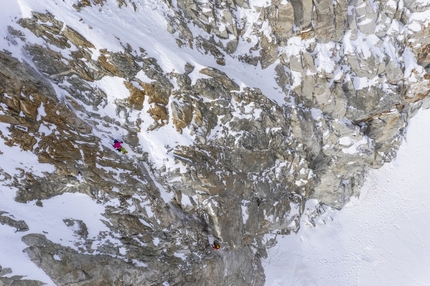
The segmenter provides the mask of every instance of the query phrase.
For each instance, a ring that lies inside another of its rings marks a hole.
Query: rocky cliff
[[[10,14],[5,18],[0,65],[0,135],[3,145],[0,172],[1,189],[13,194],[13,203],[43,208],[53,198],[67,194],[84,194],[102,207],[104,230],[93,234],[84,218],[66,217],[61,220],[74,236],[67,244],[55,239],[50,232],[36,232],[19,211],[0,209],[0,223],[16,230],[26,246],[24,253],[58,285],[263,285],[265,280],[261,259],[267,258],[266,249],[276,243],[276,236],[298,232],[302,215],[308,215],[309,222],[328,206],[340,208],[358,194],[368,168],[378,168],[394,159],[410,118],[419,109],[428,107],[430,50],[430,4],[418,1],[254,1],[238,0],[216,1],[179,0],[175,1],[69,0],[46,4],[10,3]],[[1,263],[0,280],[6,285],[43,285],[40,281],[25,279],[6,263]],[[53,166],[53,170],[37,171],[24,155],[14,159],[19,166],[8,172],[6,156],[7,148],[17,148],[36,158],[35,165]],[[130,152],[124,156],[110,146],[114,138],[121,138]],[[308,199],[319,200],[319,208],[305,209]],[[209,246],[215,239],[221,243],[221,251],[214,250]]]

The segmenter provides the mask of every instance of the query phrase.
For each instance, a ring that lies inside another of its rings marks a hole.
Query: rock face
[[[91,238],[85,221],[70,218],[63,221],[73,231],[76,241],[73,247],[51,241],[42,233],[33,233],[27,224],[0,209],[0,222],[26,234],[22,239],[28,246],[25,251],[31,260],[48,274],[57,285],[160,285],[165,282],[175,285],[263,285],[265,278],[260,259],[267,257],[266,249],[275,243],[276,235],[298,231],[307,200],[313,199],[335,208],[342,208],[352,196],[358,195],[368,168],[378,168],[393,159],[402,140],[408,120],[419,108],[428,106],[430,29],[427,21],[416,16],[429,11],[430,6],[412,3],[353,1],[349,3],[328,1],[270,1],[262,7],[252,6],[246,1],[209,1],[177,0],[161,4],[167,23],[167,29],[179,47],[192,49],[215,61],[217,65],[204,67],[186,62],[182,72],[166,70],[145,48],[121,42],[122,51],[100,48],[73,23],[64,22],[50,12],[32,12],[32,17],[21,18],[8,27],[8,43],[13,47],[23,47],[25,61],[6,50],[0,51],[0,122],[7,125],[8,132],[0,135],[6,145],[19,147],[37,155],[39,162],[55,166],[55,172],[37,175],[23,169],[19,174],[10,174],[0,167],[2,185],[16,188],[15,201],[22,203],[33,201],[42,208],[44,200],[66,193],[83,193],[106,206],[103,214],[108,231]],[[231,75],[226,65],[232,62],[258,69],[272,70],[281,100],[274,100],[263,86],[245,86]],[[75,14],[117,7],[132,14],[142,12],[136,3],[123,1],[76,1],[73,9]],[[129,155],[123,156],[112,149],[110,142],[117,132],[129,147]],[[0,281],[6,285],[41,285],[36,281],[1,276]],[[123,96],[112,97],[107,81],[113,81],[127,93]],[[168,133],[165,142],[150,142],[155,134]],[[209,245],[215,239],[221,243],[222,251],[213,251]],[[177,139],[175,147],[166,145],[169,136]],[[156,148],[162,149],[166,156],[157,158]],[[112,107],[114,116],[106,111]]]

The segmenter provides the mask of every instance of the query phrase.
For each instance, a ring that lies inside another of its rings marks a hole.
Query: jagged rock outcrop
[[[186,62],[182,72],[167,70],[142,46],[120,42],[123,50],[96,49],[96,44],[50,12],[32,12],[32,17],[19,19],[15,25],[8,27],[8,40],[11,45],[23,47],[26,57],[23,61],[7,51],[0,51],[0,122],[7,124],[9,133],[0,135],[7,146],[17,146],[36,155],[39,162],[55,166],[55,172],[36,175],[26,169],[14,175],[0,168],[1,184],[17,188],[15,201],[22,203],[33,201],[42,209],[44,200],[66,193],[84,193],[105,206],[104,223],[109,229],[92,238],[84,221],[72,218],[62,220],[73,232],[76,239],[73,247],[62,245],[32,231],[24,221],[12,219],[14,214],[0,215],[0,222],[27,233],[22,239],[28,246],[25,251],[34,263],[45,271],[57,285],[161,285],[164,281],[174,285],[262,285],[265,281],[260,259],[267,257],[266,249],[275,243],[276,235],[297,232],[306,202],[310,197],[336,208],[344,207],[350,197],[358,194],[368,168],[378,168],[393,159],[403,137],[408,120],[421,106],[428,106],[429,76],[429,26],[411,16],[413,12],[429,11],[430,7],[407,3],[394,7],[392,2],[354,1],[350,3],[326,1],[272,1],[261,7],[255,7],[244,1],[179,1],[166,1],[164,8],[168,31],[180,47],[194,49],[207,57],[213,57],[217,66],[202,66]],[[231,61],[263,69],[273,69],[277,91],[284,100],[276,100],[261,86],[248,86],[236,80],[225,65]],[[76,12],[113,5],[136,12],[140,7],[131,1],[77,1]],[[110,143],[116,133],[121,135],[130,148],[129,156],[122,156],[111,148]],[[106,84],[114,81],[124,94],[113,96]],[[39,283],[0,276],[2,283]],[[209,245],[215,239],[221,243],[222,251],[214,252]],[[164,141],[151,142],[158,133],[167,134]],[[175,146],[167,146],[167,137],[175,138]]]
[[[9,268],[2,268],[0,265],[0,281],[1,285],[10,286],[14,285],[31,286],[41,286],[45,283],[39,282],[41,281],[33,280],[23,279],[23,276],[16,275],[9,277],[4,277],[12,272],[13,271]]]

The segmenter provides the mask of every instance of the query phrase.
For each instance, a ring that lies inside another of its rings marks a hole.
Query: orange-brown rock
[[[139,110],[140,110],[143,108],[143,104],[145,97],[145,92],[139,89],[132,84],[132,83],[124,81],[124,84],[129,91],[130,92],[130,96],[128,99],[129,102],[132,108]]]
[[[140,82],[140,85],[144,88],[145,92],[145,93],[149,98],[149,103],[156,103],[166,105],[168,104],[169,97],[170,95],[166,93],[165,89],[158,83],[148,83]]]
[[[182,103],[175,101],[173,101],[171,105],[172,113],[172,117],[173,123],[179,132],[183,132],[181,130],[190,124],[192,119],[193,113],[193,107],[191,104],[187,103]]]
[[[155,104],[151,106],[151,107],[148,111],[148,112],[154,120],[163,125],[165,124],[169,117],[168,116],[167,109],[164,107],[166,106],[160,105]]]
[[[103,68],[108,71],[113,75],[119,75],[119,73],[115,66],[111,63],[110,62],[106,56],[102,54],[102,55],[99,56],[98,61],[98,62],[101,66]]]

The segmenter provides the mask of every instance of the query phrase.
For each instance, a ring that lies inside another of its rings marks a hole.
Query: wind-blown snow
[[[427,241],[430,237],[430,192],[428,184],[430,155],[429,149],[430,135],[428,124],[430,120],[430,110],[420,111],[411,121],[407,135],[407,141],[400,148],[396,160],[378,170],[371,171],[359,198],[354,198],[340,211],[329,210],[315,220],[316,227],[308,228],[304,222],[298,234],[278,238],[278,244],[268,251],[268,259],[263,262],[266,274],[266,286],[292,285],[428,285],[430,278],[430,245]]]

